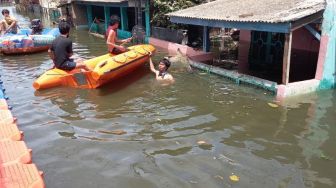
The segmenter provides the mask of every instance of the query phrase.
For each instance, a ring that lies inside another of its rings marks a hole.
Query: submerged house
[[[336,71],[335,62],[336,55],[335,51],[336,39],[336,27],[335,23],[336,17],[336,6],[334,1],[316,0],[239,0],[234,1],[228,0],[217,0],[212,2],[185,9],[168,14],[172,23],[176,23],[203,26],[203,50],[207,52],[210,50],[209,39],[209,28],[236,28],[240,30],[238,53],[238,70],[234,71],[226,70],[204,64],[194,63],[193,66],[217,73],[234,79],[239,82],[245,82],[259,86],[275,92],[279,98],[311,92],[321,89],[327,89],[334,88],[336,84]]]
[[[120,29],[118,30],[118,34],[121,38],[125,38],[131,36],[132,29],[136,25],[142,25],[148,37],[150,33],[149,16],[149,0],[61,0],[59,6],[62,10],[62,15],[77,28],[87,28],[90,32],[98,33],[104,35],[109,23],[111,15],[117,15],[121,18]]]

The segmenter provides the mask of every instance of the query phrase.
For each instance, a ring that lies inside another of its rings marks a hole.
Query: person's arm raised
[[[154,73],[156,74],[157,72],[157,70],[155,70],[151,57],[149,59],[150,66],[150,70]]]

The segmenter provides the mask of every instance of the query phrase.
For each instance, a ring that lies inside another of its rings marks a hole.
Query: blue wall
[[[336,4],[333,0],[328,0],[327,7],[324,13],[324,18],[322,26],[322,35],[328,36],[329,40],[328,40],[326,56],[323,70],[323,74],[322,79],[320,85],[320,89],[326,89],[335,88],[336,84],[336,23]]]

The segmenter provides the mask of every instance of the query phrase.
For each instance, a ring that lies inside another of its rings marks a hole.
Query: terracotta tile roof
[[[277,23],[281,23],[294,21],[299,19],[313,14],[325,9],[326,4],[325,0],[217,0],[212,2],[177,11],[167,14],[168,16],[178,18],[190,18],[208,20],[230,21],[237,22],[256,22]]]

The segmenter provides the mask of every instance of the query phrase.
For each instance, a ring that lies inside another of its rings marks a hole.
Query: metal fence
[[[183,38],[183,30],[177,30],[165,28],[159,27],[152,27],[151,29],[151,33],[152,37],[159,39],[176,43],[181,43]]]

